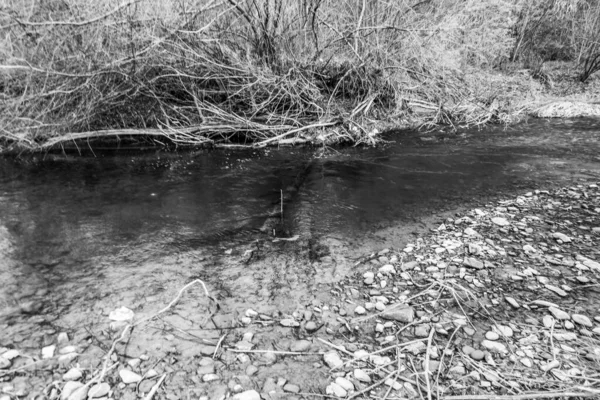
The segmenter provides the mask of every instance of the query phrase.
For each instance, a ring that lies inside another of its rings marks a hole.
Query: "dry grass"
[[[43,149],[76,139],[149,136],[181,144],[217,144],[229,143],[263,145],[289,141],[374,143],[381,128],[411,124],[478,124],[510,121],[515,114],[508,94],[494,86],[493,65],[508,54],[514,43],[509,34],[517,6],[509,2],[448,1],[434,0],[429,2],[357,0],[134,0],[120,4],[114,0],[53,0],[42,2],[8,0],[0,11],[0,146]]]

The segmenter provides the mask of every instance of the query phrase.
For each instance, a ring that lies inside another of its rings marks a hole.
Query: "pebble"
[[[549,312],[558,320],[569,320],[570,318],[569,314],[567,312],[563,311],[556,307],[549,307]]]
[[[551,307],[558,308],[559,306],[553,303],[543,300],[534,300],[531,304],[543,307]]]
[[[326,388],[326,394],[330,395],[334,395],[335,397],[342,398],[347,396],[347,391],[339,385],[335,383],[330,383]]]
[[[505,354],[509,352],[508,351],[505,345],[499,342],[492,341],[486,340],[481,341],[481,345],[492,352]]]
[[[341,377],[337,377],[335,381],[335,383],[339,385],[341,387],[348,392],[354,390],[354,386],[352,383],[352,382],[345,378]]]
[[[529,368],[531,368],[533,365],[532,360],[528,358],[523,358],[519,360],[523,365]]]
[[[485,355],[485,354],[483,351],[479,350],[473,350],[469,355],[471,358],[477,361],[484,359]]]
[[[545,315],[542,320],[543,324],[546,329],[551,329],[555,322],[554,318],[553,317],[549,315]]]
[[[91,387],[88,393],[88,397],[93,398],[98,398],[106,396],[109,392],[110,391],[110,387],[108,383],[101,383],[95,385]]]
[[[127,384],[136,383],[140,382],[142,380],[142,376],[139,375],[127,369],[123,369],[119,371],[119,374],[123,383]]]
[[[381,315],[382,318],[389,320],[393,320],[405,323],[410,323],[414,321],[415,315],[414,309],[411,307],[403,305],[402,307],[387,308]]]
[[[55,345],[52,345],[42,348],[42,359],[48,359],[53,358],[56,350],[56,346]]]
[[[502,325],[495,325],[493,328],[499,332],[502,336],[508,337],[512,337],[514,333],[512,328],[508,326]]]
[[[291,318],[287,318],[280,321],[280,324],[285,327],[297,327],[300,325],[296,320]]]
[[[493,341],[495,341],[499,339],[499,337],[498,333],[491,331],[487,331],[485,335],[486,339]]]
[[[366,314],[366,310],[365,308],[361,306],[357,306],[354,311],[354,313],[358,315],[362,315]]]
[[[70,370],[63,375],[63,380],[66,381],[76,381],[82,378],[83,375],[80,369],[76,368],[71,368]]]
[[[202,381],[205,382],[211,382],[216,381],[221,379],[220,376],[219,376],[215,374],[207,374],[202,377]]]
[[[546,372],[552,369],[557,368],[560,366],[560,362],[558,360],[554,360],[546,364],[540,366],[540,369],[545,372]]]
[[[509,221],[505,218],[499,217],[495,217],[491,219],[494,224],[504,227],[510,225]]]
[[[379,268],[379,272],[383,274],[391,274],[396,273],[396,271],[393,265],[389,264],[387,264]]]
[[[564,234],[557,232],[556,232],[552,234],[552,236],[554,239],[562,241],[563,243],[567,243],[571,242],[571,238],[568,236]]]
[[[343,361],[338,353],[334,351],[330,351],[330,352],[325,353],[323,357],[325,362],[331,369],[336,368],[342,367],[344,363]]]
[[[283,386],[283,388],[284,392],[293,393],[300,393],[300,387],[297,385],[289,383],[288,383]]]
[[[261,396],[260,395],[257,391],[253,390],[249,390],[237,394],[232,397],[232,400],[261,400]]]
[[[520,306],[519,304],[514,298],[510,297],[505,297],[505,300],[514,308],[519,308]]]
[[[571,317],[575,323],[588,327],[592,327],[593,325],[591,321],[587,316],[579,314],[573,314]]]
[[[562,297],[566,297],[567,296],[567,292],[562,289],[552,285],[547,284],[545,285],[546,289],[547,289],[553,292]]]
[[[290,346],[290,350],[294,352],[305,352],[310,349],[310,348],[312,344],[310,341],[306,340],[298,340],[300,341],[296,341]]]
[[[11,362],[5,358],[1,356],[0,357],[0,370],[5,369],[7,369],[11,367]]]
[[[364,371],[360,369],[355,369],[353,372],[354,378],[361,382],[367,383],[371,383],[371,379],[369,375]]]
[[[479,260],[475,258],[469,257],[464,259],[463,264],[464,265],[471,268],[480,270],[484,268],[484,263]]]
[[[132,320],[134,317],[134,312],[126,307],[123,306],[119,308],[110,312],[108,318],[113,321],[117,321],[120,322]]]
[[[315,322],[311,321],[310,321],[306,323],[305,328],[307,332],[311,333],[317,330],[318,328],[317,324]]]
[[[62,400],[68,400],[69,396],[75,392],[77,390],[85,386],[84,385],[84,384],[80,382],[74,381],[67,381],[63,387],[60,398]]]

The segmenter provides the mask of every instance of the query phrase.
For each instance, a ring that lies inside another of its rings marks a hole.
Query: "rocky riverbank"
[[[486,399],[571,398],[600,396],[600,190],[596,181],[550,191],[538,190],[452,216],[402,249],[382,249],[357,261],[351,275],[304,300],[292,313],[267,310],[254,303],[238,313],[223,309],[209,287],[197,292],[196,321],[181,321],[174,330],[159,329],[151,323],[168,315],[172,322],[178,315],[178,302],[203,281],[193,281],[172,296],[172,301],[156,313],[139,315],[136,308],[116,307],[104,316],[105,322],[86,334],[61,332],[49,327],[40,334],[42,346],[34,350],[25,339],[0,338],[8,346],[0,348],[0,400],[26,399],[239,399],[367,398],[376,399]],[[21,318],[40,319],[34,302],[4,315],[0,321],[15,325]],[[145,337],[151,329],[158,329],[159,339]]]

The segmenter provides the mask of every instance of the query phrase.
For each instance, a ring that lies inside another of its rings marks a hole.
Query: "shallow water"
[[[481,203],[500,196],[600,177],[600,122],[596,120],[535,121],[517,126],[423,136],[413,131],[398,132],[388,138],[392,142],[375,148],[308,149],[172,152],[158,150],[139,154],[123,150],[86,156],[57,154],[0,160],[0,280],[0,331],[8,333],[0,338],[0,347],[22,342],[36,326],[75,332],[102,323],[109,310],[124,305],[143,313],[169,301],[177,289],[194,277],[201,277],[223,302],[223,310],[232,313],[249,306],[291,312],[319,290],[320,284],[335,281],[350,271],[355,257],[372,250],[402,246],[443,212]],[[190,318],[203,304],[200,289],[179,310]],[[298,242],[271,242],[273,234],[283,237],[299,236]],[[44,335],[34,335],[31,346],[38,345]]]

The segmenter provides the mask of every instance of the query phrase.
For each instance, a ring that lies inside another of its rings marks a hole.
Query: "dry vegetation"
[[[395,126],[508,122],[518,117],[529,94],[552,83],[543,62],[560,58],[581,65],[576,75],[584,82],[600,67],[597,33],[599,25],[598,2],[578,0],[497,1],[453,0],[137,0],[122,2],[115,0],[6,0],[0,8],[0,148],[43,149],[77,139],[138,137],[162,143],[260,145],[291,142],[333,142],[374,143],[380,130]],[[514,64],[528,69],[532,74],[515,71]]]

